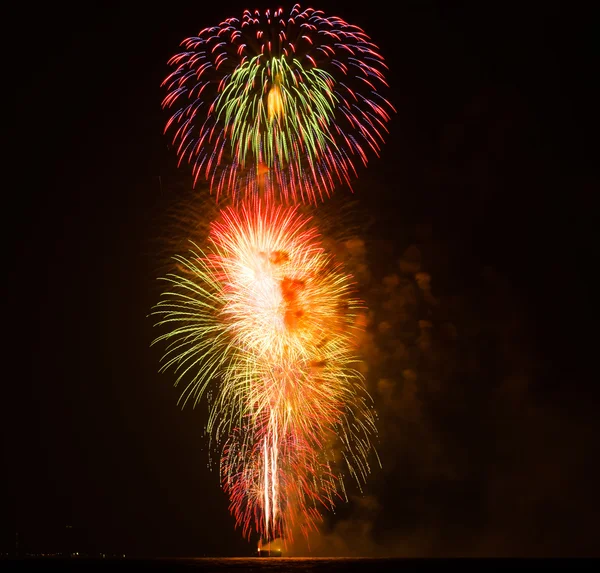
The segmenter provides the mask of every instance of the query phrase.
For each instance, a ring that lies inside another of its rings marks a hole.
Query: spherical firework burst
[[[283,10],[244,12],[241,18],[230,18],[183,41],[184,50],[168,62],[174,69],[163,82],[168,92],[162,106],[174,110],[164,130],[171,130],[180,160],[191,162],[195,180],[205,178],[216,192],[251,195],[261,192],[267,195],[313,202],[329,194],[337,183],[350,183],[357,159],[366,165],[369,152],[379,152],[392,106],[377,90],[387,85],[384,77],[385,63],[376,46],[363,31],[339,18],[326,16],[320,11],[295,5],[286,16]]]
[[[344,491],[340,455],[351,476],[362,483],[369,470],[370,437],[374,432],[373,414],[359,373],[355,369],[361,307],[352,294],[352,281],[324,250],[309,217],[296,208],[255,202],[226,209],[211,228],[207,253],[195,249],[189,258],[177,257],[179,272],[166,277],[172,285],[154,311],[168,331],[156,339],[169,341],[164,368],[175,367],[179,379],[189,382],[181,396],[198,400],[211,382],[215,390],[207,428],[217,443],[224,443],[221,464],[223,486],[230,496],[232,512],[246,535],[256,530],[265,540],[281,536],[290,539],[295,528],[307,533],[320,518],[320,508],[333,506],[336,497]]]

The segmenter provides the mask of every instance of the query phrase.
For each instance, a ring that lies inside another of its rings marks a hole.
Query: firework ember
[[[320,11],[295,5],[287,15],[280,9],[273,11],[245,11],[240,18],[230,18],[182,42],[184,50],[169,60],[173,70],[162,83],[167,91],[162,106],[173,111],[164,131],[171,131],[180,161],[191,162],[195,180],[206,179],[217,193],[247,196],[261,192],[269,197],[312,202],[329,194],[337,184],[351,183],[357,159],[366,165],[369,153],[378,154],[393,107],[377,90],[386,87],[384,59],[364,31],[339,18],[326,16]]]
[[[361,484],[369,473],[368,457],[375,428],[369,399],[355,365],[362,307],[352,294],[352,280],[324,249],[310,217],[302,214],[297,207],[276,206],[270,203],[252,202],[223,210],[220,219],[212,224],[207,252],[195,248],[188,257],[176,257],[179,271],[165,278],[171,285],[155,309],[159,324],[169,329],[156,339],[168,341],[163,369],[173,367],[178,373],[178,380],[187,382],[181,399],[198,401],[210,386],[213,390],[208,429],[215,444],[223,444],[221,462],[222,484],[229,495],[233,514],[247,537],[255,530],[265,540],[281,537],[290,540],[295,529],[307,534],[321,518],[321,508],[332,508],[337,497],[344,496],[344,474]]]

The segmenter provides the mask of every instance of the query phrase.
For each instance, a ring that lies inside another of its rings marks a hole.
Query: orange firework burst
[[[310,218],[295,208],[253,202],[225,210],[211,228],[208,252],[177,259],[184,273],[166,278],[176,287],[166,294],[155,310],[172,329],[157,339],[170,339],[165,367],[176,366],[182,377],[192,378],[184,394],[195,395],[197,401],[211,381],[215,381],[216,395],[212,405],[208,428],[217,443],[225,441],[221,463],[223,486],[230,496],[232,512],[248,537],[254,529],[265,539],[290,538],[295,527],[306,533],[320,520],[321,507],[332,507],[337,496],[344,494],[344,473],[361,483],[369,472],[368,460],[374,428],[373,413],[361,377],[355,367],[361,307],[352,294],[352,280],[324,249]]]

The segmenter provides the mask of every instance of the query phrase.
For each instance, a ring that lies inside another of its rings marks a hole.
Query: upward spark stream
[[[179,273],[165,277],[171,285],[153,311],[170,330],[156,338],[169,342],[163,368],[174,368],[179,374],[178,381],[188,380],[183,396],[198,401],[210,387],[214,392],[207,429],[216,443],[223,443],[221,470],[223,487],[230,497],[230,507],[245,535],[257,530],[262,539],[293,539],[294,530],[307,534],[321,521],[321,508],[331,508],[346,490],[343,481],[349,477],[361,484],[369,471],[368,458],[375,429],[371,403],[356,365],[356,347],[361,328],[362,305],[352,296],[352,280],[324,249],[311,219],[295,208],[253,202],[225,210],[211,228],[208,251],[193,250],[188,258],[178,257]]]

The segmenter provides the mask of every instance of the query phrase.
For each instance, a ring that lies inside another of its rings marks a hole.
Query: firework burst
[[[168,329],[155,340],[168,342],[163,369],[175,368],[178,382],[186,381],[181,400],[198,402],[209,386],[214,389],[207,429],[216,445],[222,448],[221,471],[223,486],[230,496],[231,509],[246,536],[256,530],[265,540],[281,536],[290,539],[295,528],[307,533],[319,520],[322,507],[332,507],[337,497],[344,494],[344,473],[361,484],[369,473],[368,457],[375,428],[369,399],[355,364],[362,306],[353,296],[352,280],[324,249],[310,218],[297,208],[254,202],[225,209],[210,231],[207,252],[194,248],[189,257],[176,257],[178,271],[165,278],[171,284],[154,310],[158,323]]]
[[[283,10],[244,12],[241,18],[230,18],[187,39],[182,44],[185,50],[169,59],[172,70],[163,83],[167,91],[162,106],[173,111],[164,131],[170,131],[181,163],[186,159],[192,166],[194,181],[205,178],[217,194],[254,195],[261,193],[269,197],[314,202],[330,194],[336,184],[351,183],[357,160],[366,165],[369,153],[378,154],[393,107],[378,91],[387,86],[384,74],[386,66],[378,48],[362,30],[336,17],[327,17],[320,11],[295,5],[287,16]]]

